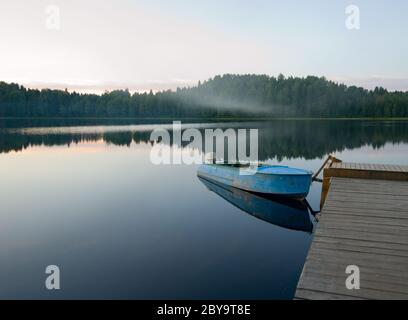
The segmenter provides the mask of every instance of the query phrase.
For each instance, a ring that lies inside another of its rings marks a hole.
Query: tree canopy
[[[287,116],[302,117],[408,117],[408,92],[390,92],[380,87],[370,90],[354,86],[348,86],[330,81],[322,77],[309,76],[305,78],[261,75],[239,75],[227,74],[212,78],[193,87],[179,88],[175,91],[167,91],[131,94],[128,90],[116,90],[99,95],[46,89],[41,90],[29,89],[17,84],[0,82],[0,117],[125,117],[144,118],[165,117],[178,119],[188,117],[202,118],[227,117]]]

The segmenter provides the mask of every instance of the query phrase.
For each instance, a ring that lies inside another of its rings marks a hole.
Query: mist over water
[[[268,104],[269,105],[262,105],[255,99],[248,97],[245,101],[239,100],[235,98],[229,98],[213,94],[204,93],[196,94],[189,94],[189,99],[191,102],[191,108],[199,109],[204,107],[222,112],[231,112],[231,114],[244,114],[260,116],[265,115],[271,116],[279,114],[279,110],[289,109],[289,107],[285,108],[285,106]]]

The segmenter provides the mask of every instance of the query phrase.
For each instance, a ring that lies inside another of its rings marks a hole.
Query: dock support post
[[[327,197],[329,191],[331,178],[330,176],[328,177],[324,176],[323,180],[321,196],[320,207],[321,211],[322,210]]]

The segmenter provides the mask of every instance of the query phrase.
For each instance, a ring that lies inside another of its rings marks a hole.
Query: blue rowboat
[[[314,226],[310,218],[309,210],[306,202],[289,199],[280,199],[267,197],[259,194],[250,193],[239,189],[215,183],[199,177],[199,179],[208,189],[243,211],[257,218],[277,226],[287,229],[312,233]]]
[[[309,192],[313,174],[311,171],[283,166],[260,165],[254,169],[253,174],[245,174],[245,165],[237,164],[202,164],[198,170],[198,176],[211,181],[251,192],[272,195],[282,197],[301,199],[305,198]]]

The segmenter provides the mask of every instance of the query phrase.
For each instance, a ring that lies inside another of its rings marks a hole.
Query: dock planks
[[[400,166],[335,163],[323,173],[326,181],[330,180],[327,196],[321,213],[321,217],[296,291],[295,299],[338,299],[342,300],[357,299],[408,299],[408,167]],[[345,283],[348,276],[346,269],[350,264],[360,267],[360,290],[347,290]]]

